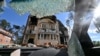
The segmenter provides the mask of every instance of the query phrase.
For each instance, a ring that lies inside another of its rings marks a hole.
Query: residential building
[[[67,32],[67,28],[66,30],[64,26],[62,27],[63,26],[59,26],[63,23],[59,23],[61,22],[55,18],[57,17],[53,16],[48,16],[40,18],[35,17],[37,16],[31,16],[31,14],[28,18],[25,30],[23,38],[23,44],[34,43],[32,44],[40,45],[44,45],[46,43],[52,43],[52,45],[57,45],[59,42],[59,44],[63,44],[67,41],[65,39],[69,38],[68,37],[68,36],[65,36],[64,30],[66,32]],[[66,33],[67,35],[68,35],[68,33]],[[63,27],[63,31],[62,29]]]
[[[0,45],[8,45],[13,43],[12,41],[12,37],[11,39],[12,35],[10,32],[9,32],[1,28],[0,29]]]

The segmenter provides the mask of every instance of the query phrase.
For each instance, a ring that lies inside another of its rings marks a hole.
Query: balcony
[[[27,34],[35,34],[37,32],[33,30],[29,30],[28,29]]]
[[[56,33],[56,30],[48,29],[39,29],[39,32],[42,33],[48,33],[46,34],[51,33],[53,34]]]

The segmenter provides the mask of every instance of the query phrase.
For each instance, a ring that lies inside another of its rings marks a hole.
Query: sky
[[[5,19],[13,25],[15,24],[16,25],[21,25],[19,26],[25,25],[26,25],[26,24],[28,17],[29,13],[23,14],[25,15],[20,15],[16,13],[13,9],[8,6],[3,8],[4,10],[5,11],[1,14],[0,15],[0,19]],[[100,33],[96,33],[96,29],[97,30],[95,26],[94,27],[93,23],[92,21],[88,31],[89,35],[90,36],[92,41],[97,40],[95,41],[100,41],[100,37],[99,39]],[[66,27],[66,20],[67,20],[70,13],[68,12],[64,12],[56,14],[57,19],[59,19]],[[73,24],[73,22],[72,20],[70,25],[71,25],[72,28]]]
[[[27,20],[29,13],[23,14],[25,15],[20,15],[15,12],[12,8],[8,7],[6,8],[4,8],[4,12],[1,14],[0,15],[0,19],[5,19],[12,24],[21,25],[19,26],[23,25],[26,25]],[[64,12],[56,14],[56,16],[62,23],[63,21],[64,26],[66,23],[66,19],[68,18],[69,12]]]
[[[5,19],[13,25],[13,24],[17,25],[21,25],[19,26],[24,25],[25,25],[27,20],[28,14],[29,13],[27,13],[23,15],[19,15],[14,11],[10,8],[4,8],[5,11],[0,15],[0,19]]]
[[[100,41],[100,33],[95,32],[97,31],[97,29],[93,23],[93,21],[92,21],[89,28],[88,33],[91,38],[92,42],[93,40]]]

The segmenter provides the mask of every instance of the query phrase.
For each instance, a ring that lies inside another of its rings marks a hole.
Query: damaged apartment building
[[[61,44],[66,44],[67,43],[68,35],[68,31],[67,30],[61,22],[57,19],[56,18],[55,16],[48,16],[40,18],[35,17],[37,16],[31,16],[31,14],[28,18],[26,25],[26,27],[24,33],[23,40],[22,44],[26,44],[30,43],[38,45],[45,45],[43,44],[50,42],[48,43],[52,43],[52,45],[57,45],[58,43]]]

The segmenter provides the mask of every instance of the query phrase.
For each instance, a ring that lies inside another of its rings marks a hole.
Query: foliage
[[[3,20],[0,20],[0,25],[3,29],[8,30],[12,27],[11,26],[9,22],[8,23],[5,19],[1,19]]]
[[[94,46],[100,46],[100,41],[93,41]]]
[[[13,29],[14,37],[15,37],[17,41],[15,41],[16,44],[20,44],[21,43],[24,30],[25,26],[24,25],[20,26],[16,25],[13,25]]]

